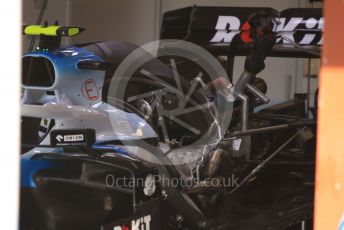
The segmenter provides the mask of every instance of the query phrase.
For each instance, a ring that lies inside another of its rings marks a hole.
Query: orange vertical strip
[[[315,230],[326,230],[339,229],[340,222],[344,212],[344,29],[344,0],[324,0],[325,4],[325,23],[324,42],[320,83],[318,129],[317,157],[316,174],[315,220]]]

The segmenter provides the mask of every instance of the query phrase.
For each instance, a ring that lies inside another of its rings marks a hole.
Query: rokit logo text
[[[322,37],[323,36],[311,31],[315,31],[319,33],[323,30],[324,24],[323,18],[318,19],[312,18],[304,18],[300,17],[290,18],[284,18],[282,17],[277,20],[279,22],[275,26],[275,31],[280,35],[282,35],[299,44],[303,45],[307,45],[312,44],[321,45],[323,41]],[[211,42],[231,42],[234,36],[240,32],[241,25],[243,24],[238,17],[232,16],[219,16],[217,22],[215,29],[216,29],[216,33],[210,41]],[[299,29],[299,31],[304,31],[302,37],[296,39],[295,35]],[[289,42],[281,38],[280,38],[275,42],[280,43],[288,44]],[[304,32],[309,31],[311,32]]]
[[[119,225],[114,227],[113,230],[150,230],[151,220],[151,215],[146,215],[148,216],[145,216],[135,220],[132,220],[130,225],[131,227],[128,226],[124,224],[123,225]]]

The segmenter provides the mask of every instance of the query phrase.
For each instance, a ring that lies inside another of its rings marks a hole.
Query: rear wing
[[[163,15],[163,19],[161,33],[161,39],[175,39],[186,40],[202,46],[215,55],[228,55],[230,44],[236,42],[235,36],[245,30],[245,24],[249,16],[254,13],[263,11],[268,12],[273,12],[280,17],[276,18],[275,30],[280,35],[284,36],[287,39],[279,38],[269,56],[286,57],[319,57],[316,53],[320,53],[323,40],[322,35],[324,24],[324,20],[322,16],[322,9],[306,8],[295,8],[289,9],[279,12],[271,8],[229,7],[212,7],[194,6],[167,12]],[[235,56],[246,55],[248,51],[246,46],[232,46],[230,54]],[[296,43],[300,48],[295,47],[292,43]]]

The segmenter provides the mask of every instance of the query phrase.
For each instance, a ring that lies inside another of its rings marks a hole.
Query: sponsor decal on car
[[[307,45],[314,44],[321,45],[323,41],[322,35],[318,35],[313,31],[319,31],[319,33],[323,30],[324,24],[324,18],[312,18],[296,17],[288,18],[282,17],[280,18],[276,18],[276,21],[274,31],[288,38],[292,41],[302,45]],[[239,33],[245,28],[241,27],[247,22],[241,21],[239,17],[233,16],[223,16],[219,15],[217,21],[215,28],[216,32],[210,42],[231,42],[235,35]],[[275,43],[291,43],[284,39],[280,38]],[[298,31],[303,31],[302,37],[295,36]],[[307,33],[307,30],[311,32]]]
[[[86,129],[82,130],[52,130],[51,134],[50,135],[51,141],[51,145],[54,146],[70,146],[68,145],[88,146],[92,145],[95,141],[95,131],[90,129]]]
[[[63,136],[59,135],[56,137],[57,141],[61,142],[63,140],[66,142],[81,141],[85,140],[84,139],[84,135],[82,134],[78,134],[74,135],[67,135]]]
[[[146,216],[136,219],[129,221],[129,223],[117,225],[113,227],[113,230],[150,230],[151,228],[151,215],[146,215]]]

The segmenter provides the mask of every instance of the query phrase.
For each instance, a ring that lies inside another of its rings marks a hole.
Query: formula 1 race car
[[[111,229],[115,230],[184,229],[296,229],[302,225],[312,230],[315,148],[316,102],[310,117],[305,97],[297,97],[290,101],[256,110],[259,106],[268,103],[267,85],[263,79],[255,77],[265,68],[264,62],[267,56],[298,58],[320,58],[323,22],[320,9],[288,9],[280,13],[270,8],[199,7],[195,6],[164,13],[160,41],[140,47],[125,42],[96,42],[60,47],[61,36],[74,36],[84,30],[78,27],[24,25],[24,34],[41,37],[36,51],[23,55],[22,137],[20,211],[20,229]],[[233,63],[236,56],[246,56],[245,69],[237,82],[233,85]],[[225,68],[221,65],[220,56],[227,56]]]

